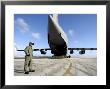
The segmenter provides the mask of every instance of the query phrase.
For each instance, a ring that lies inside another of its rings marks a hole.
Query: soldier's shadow
[[[14,72],[19,73],[24,73],[24,70],[20,70],[14,69]]]

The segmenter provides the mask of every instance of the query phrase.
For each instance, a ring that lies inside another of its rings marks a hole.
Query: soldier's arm
[[[29,53],[29,47],[27,46],[24,50],[24,51],[27,56],[31,55]]]

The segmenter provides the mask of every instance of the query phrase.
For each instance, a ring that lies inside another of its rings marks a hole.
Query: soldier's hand
[[[28,54],[27,52],[26,56],[30,56],[29,52]]]

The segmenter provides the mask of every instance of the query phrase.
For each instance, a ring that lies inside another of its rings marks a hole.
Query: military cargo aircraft
[[[51,50],[51,53],[55,55],[53,56],[61,56],[70,57],[70,55],[67,55],[68,50],[70,50],[70,54],[73,54],[74,52],[74,50],[79,50],[79,54],[85,54],[85,50],[97,50],[97,48],[68,48],[68,39],[65,33],[61,27],[58,22],[58,14],[53,14],[55,15],[49,15],[48,18],[48,43],[50,47],[51,48],[37,49],[33,49],[33,51],[40,51],[42,55],[43,54],[47,54],[46,53],[47,50]],[[19,51],[25,51],[23,50],[16,50]]]

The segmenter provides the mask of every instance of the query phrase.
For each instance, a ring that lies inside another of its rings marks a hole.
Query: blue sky
[[[48,14],[15,14],[14,17],[14,41],[15,51],[15,55],[21,55],[25,53],[21,52],[17,52],[16,49],[16,48],[20,49],[24,49],[28,44],[30,41],[35,43],[36,44],[32,47],[35,48],[49,48],[47,37],[48,25]],[[68,47],[74,48],[78,47],[77,48],[83,47],[84,48],[96,48],[97,46],[97,15],[95,14],[59,14],[58,16],[58,20],[59,24],[67,35],[68,39]],[[40,55],[40,52],[34,52],[34,55]],[[49,55],[52,53],[48,52],[47,55]],[[95,55],[96,55],[96,52],[91,53]],[[87,52],[87,54],[92,54],[89,52]],[[76,53],[75,55],[77,55]]]

